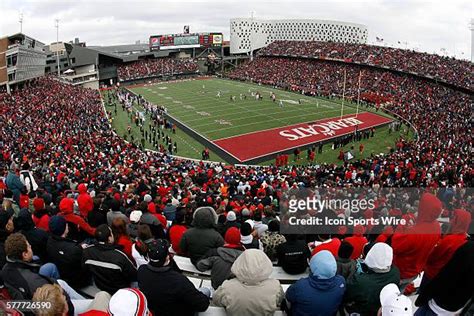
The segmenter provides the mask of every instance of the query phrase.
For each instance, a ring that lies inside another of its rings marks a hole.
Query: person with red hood
[[[356,225],[353,232],[353,236],[345,238],[344,240],[351,244],[354,248],[352,253],[350,257],[350,259],[355,259],[353,260],[360,258],[361,255],[364,247],[368,242],[367,238],[363,236],[365,229],[362,225]]]
[[[341,243],[340,239],[336,237],[332,238],[332,236],[327,234],[318,234],[317,236],[318,240],[315,241],[310,243],[309,246],[312,250],[311,255],[311,257],[315,255],[319,252],[323,250],[327,250],[331,252],[331,255],[332,253],[334,257],[337,257],[339,249]]]
[[[74,205],[74,200],[71,198],[63,198],[60,202],[59,207],[59,211],[60,211],[59,215],[63,216],[69,224],[69,229],[70,235],[68,235],[69,238],[77,240],[83,238],[80,238],[81,232],[85,232],[89,237],[94,237],[95,232],[95,228],[93,228],[80,216],[73,213]]]
[[[240,241],[240,230],[236,227],[231,227],[226,232],[224,239],[225,243],[222,247],[211,249],[202,259],[198,261],[196,266],[198,270],[203,271],[211,269],[211,283],[213,288],[216,289],[226,280],[232,276],[231,267],[240,254],[245,250]]]
[[[38,197],[33,200],[33,202],[34,212],[32,216],[33,221],[36,227],[42,229],[46,231],[49,231],[49,221],[50,217],[47,210],[46,211],[44,199]]]
[[[471,214],[464,210],[458,209],[454,211],[454,215],[451,221],[449,234],[444,235],[433,250],[428,258],[424,273],[422,284],[434,278],[449,261],[458,248],[465,244],[468,241],[467,236],[468,229],[471,222]]]
[[[78,195],[77,201],[80,213],[83,218],[87,218],[88,213],[93,210],[94,207],[92,198],[87,191],[87,186],[83,183],[82,183],[78,185],[79,197]]]
[[[392,245],[394,256],[394,265],[398,267],[400,271],[400,285],[402,292],[405,286],[411,282],[425,267],[428,259],[433,249],[440,239],[441,231],[440,224],[436,221],[442,211],[442,202],[434,195],[430,193],[424,193],[421,197],[419,205],[416,224],[410,228],[399,227],[392,238]]]

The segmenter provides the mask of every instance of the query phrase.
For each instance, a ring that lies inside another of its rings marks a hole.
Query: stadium
[[[186,24],[181,33],[168,34],[159,30],[143,34],[149,42],[124,45],[92,45],[76,40],[47,44],[22,32],[0,36],[0,309],[8,315],[435,315],[474,315],[474,273],[473,130],[474,63],[466,60],[402,48],[368,42],[369,26],[360,23],[315,19],[258,19],[252,18],[228,18],[229,35],[220,29],[193,33]]]

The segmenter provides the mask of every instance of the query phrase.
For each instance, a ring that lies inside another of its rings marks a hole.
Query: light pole
[[[20,33],[22,33],[23,16],[23,13],[20,13],[19,17],[20,29]]]
[[[57,35],[56,48],[57,66],[57,73],[58,77],[60,76],[60,72],[59,55],[59,41],[58,37],[59,31],[59,19],[55,19],[55,26],[57,30]]]
[[[250,32],[250,60],[253,61],[253,29],[254,15],[254,11],[251,11],[251,15]]]

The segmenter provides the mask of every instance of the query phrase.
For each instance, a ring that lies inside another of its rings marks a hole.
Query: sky
[[[20,32],[19,16],[23,14],[23,33],[48,44],[56,41],[55,19],[59,19],[59,40],[67,42],[77,37],[88,45],[114,45],[135,43],[138,39],[146,43],[150,35],[181,33],[184,25],[190,25],[190,32],[222,32],[227,41],[229,38],[230,18],[249,17],[254,11],[254,17],[261,19],[283,19],[287,18],[322,19],[358,23],[367,25],[369,34],[369,43],[374,43],[376,37],[383,38],[384,45],[452,56],[462,59],[471,59],[471,34],[469,24],[474,16],[474,0],[388,0],[342,1],[338,0],[314,1],[284,0],[198,1],[194,0],[182,1],[168,1],[72,0],[0,0],[0,37]]]

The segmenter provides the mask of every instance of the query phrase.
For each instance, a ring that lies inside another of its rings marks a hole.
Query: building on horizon
[[[275,41],[287,40],[294,41],[326,41],[363,44],[367,43],[368,34],[367,25],[337,21],[310,19],[294,19],[272,20],[266,20],[254,18],[236,18],[230,20],[230,54],[241,54],[265,47]]]
[[[28,80],[43,76],[45,74],[46,54],[44,51],[44,43],[30,37],[22,33],[18,33],[13,35],[0,38],[0,86],[7,85],[7,91],[10,91],[11,87]]]

